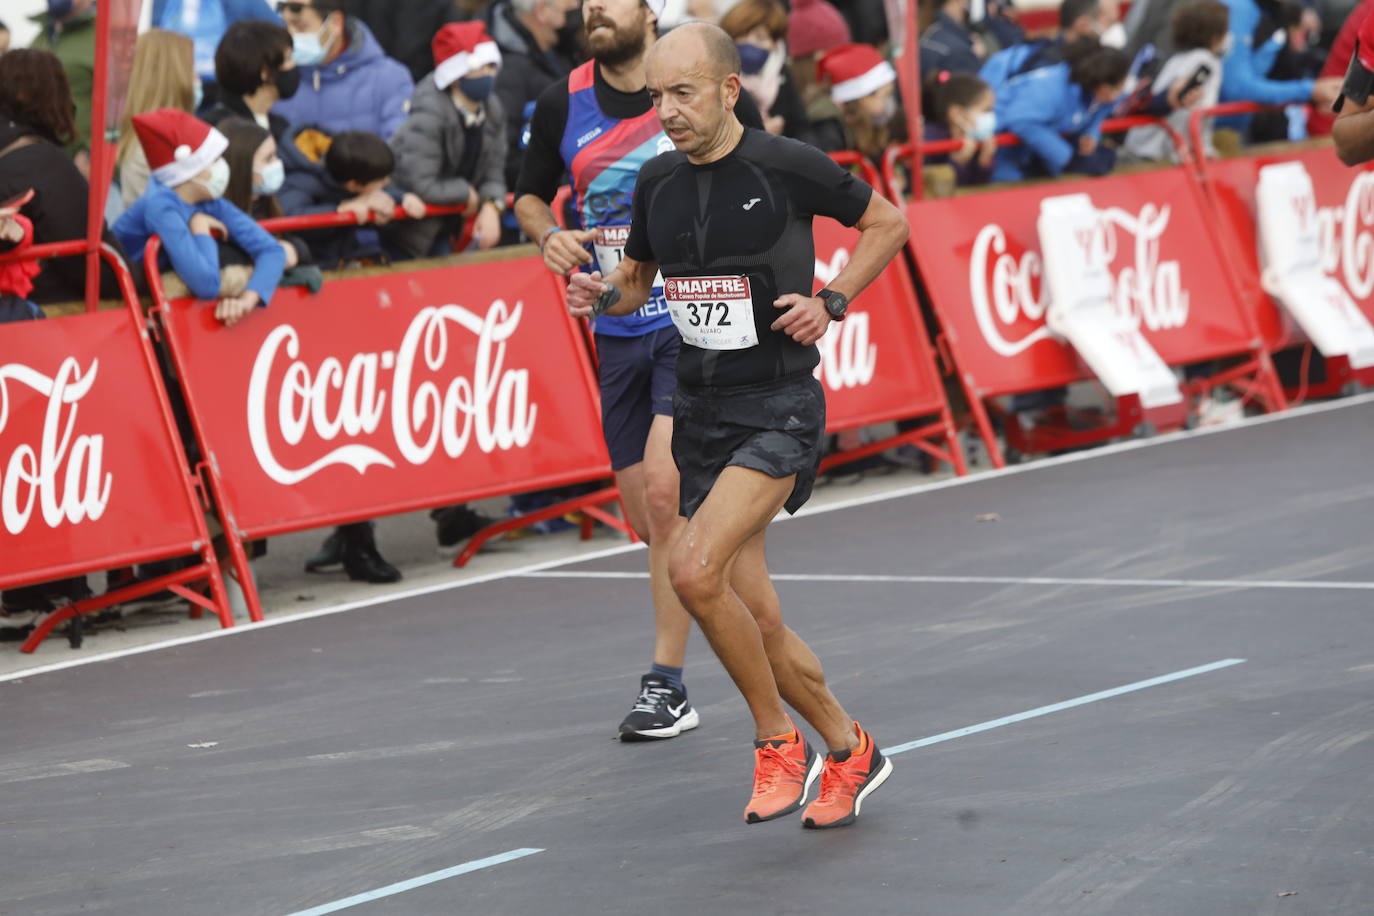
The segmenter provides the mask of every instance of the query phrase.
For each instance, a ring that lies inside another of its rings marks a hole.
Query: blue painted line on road
[[[1019,713],[925,738],[881,749],[882,753],[889,756],[1008,725],[1160,685],[1215,671],[1243,663],[1246,659],[1231,658],[1133,683]]]
[[[476,860],[400,882],[330,903],[294,913],[289,916],[321,916],[397,894],[454,877],[525,857],[545,851],[537,848],[520,848],[482,859]]]

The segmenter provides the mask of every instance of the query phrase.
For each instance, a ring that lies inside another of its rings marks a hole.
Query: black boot
[[[462,504],[431,511],[430,516],[436,523],[436,532],[438,544],[442,547],[451,547],[467,539],[489,525],[494,524],[496,520],[480,513],[466,505]]]
[[[371,522],[364,522],[345,526],[338,529],[342,542],[342,560],[345,572],[351,580],[380,584],[398,582],[402,577],[401,573],[381,556],[376,546]]]
[[[306,560],[304,568],[306,572],[320,572],[343,563],[343,540],[340,533],[343,528],[336,528],[323,542],[317,552]]]

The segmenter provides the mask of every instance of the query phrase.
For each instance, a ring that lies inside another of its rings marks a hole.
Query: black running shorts
[[[766,383],[739,386],[689,387],[679,383],[674,399],[674,424],[672,452],[680,473],[680,514],[690,519],[703,502],[725,466],[752,468],[776,479],[797,475],[791,494],[783,508],[794,514],[809,498],[818,472],[824,440],[825,399],[821,385],[809,372]]]
[[[672,394],[676,386],[675,368],[680,346],[680,337],[674,326],[668,325],[642,336],[626,337],[598,334],[596,340],[603,432],[613,470],[618,471],[642,461],[653,417],[657,415],[673,416]]]

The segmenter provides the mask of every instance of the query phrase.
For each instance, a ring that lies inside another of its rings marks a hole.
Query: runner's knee
[[[725,587],[724,570],[706,560],[704,553],[686,542],[685,537],[672,552],[669,564],[670,583],[686,607],[695,614],[697,608],[710,602],[721,594]]]
[[[651,472],[646,475],[645,493],[646,510],[651,531],[656,534],[665,534],[675,526],[678,518],[679,500],[678,482],[676,473],[655,473]]]

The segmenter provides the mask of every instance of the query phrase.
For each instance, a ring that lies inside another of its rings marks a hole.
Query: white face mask
[[[212,199],[218,199],[222,197],[227,189],[230,178],[230,169],[227,163],[223,158],[219,158],[212,165],[210,169],[210,177],[208,182],[201,182],[202,186],[210,193]]]
[[[279,159],[274,159],[261,169],[261,182],[255,182],[253,186],[253,194],[261,196],[272,196],[280,190],[284,182],[284,163]]]
[[[1127,33],[1123,24],[1119,22],[1114,24],[1104,31],[1099,39],[1102,46],[1120,49],[1124,48],[1127,42]]]

